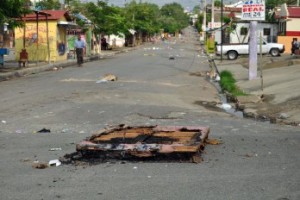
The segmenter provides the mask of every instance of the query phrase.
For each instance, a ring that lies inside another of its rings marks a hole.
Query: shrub
[[[232,72],[228,71],[229,70],[225,70],[220,73],[220,85],[223,91],[226,91],[230,93],[235,96],[240,96],[247,95],[244,92],[239,89],[236,85],[236,80],[233,75]]]

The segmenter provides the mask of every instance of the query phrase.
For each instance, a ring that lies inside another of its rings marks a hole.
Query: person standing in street
[[[80,35],[78,35],[78,39],[75,42],[75,49],[77,58],[77,62],[78,66],[82,66],[83,62],[83,51],[85,47],[85,42],[82,40]]]

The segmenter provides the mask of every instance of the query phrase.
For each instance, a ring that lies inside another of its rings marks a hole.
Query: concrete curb
[[[67,60],[67,61],[59,63],[46,64],[34,67],[26,68],[17,70],[12,72],[0,73],[0,81],[5,81],[10,79],[15,78],[21,77],[29,74],[33,74],[50,70],[54,68],[55,67],[67,67],[76,65],[78,63],[74,60]],[[91,57],[84,58],[84,62],[91,62],[115,56],[117,54],[124,53],[135,50],[139,47],[133,47],[129,49],[123,49],[108,53],[108,54],[101,55],[101,54],[97,55],[89,56]]]

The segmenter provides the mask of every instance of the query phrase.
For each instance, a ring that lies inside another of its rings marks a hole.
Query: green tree
[[[95,32],[100,33],[104,33],[109,35],[111,34],[115,34],[117,35],[126,31],[127,31],[127,24],[121,8],[120,7],[110,6],[104,1],[98,1],[97,5],[91,2],[83,5],[82,12],[86,17],[92,21],[95,26]]]
[[[271,11],[276,7],[281,5],[285,3],[288,5],[295,5],[297,1],[298,0],[266,0],[266,9],[265,14],[267,23],[268,22],[274,22],[278,21],[276,20],[274,12]]]
[[[199,13],[201,9],[200,5],[198,5],[193,8],[193,12],[194,14],[198,14]]]
[[[26,0],[1,0],[0,13],[0,24],[7,23],[8,23],[10,27],[20,26],[22,23],[23,22],[16,20],[19,18],[30,12],[29,8],[31,5],[30,1]]]
[[[86,12],[86,7],[84,3],[80,3],[82,2],[79,0],[65,0],[65,5],[66,5],[68,10],[69,10],[73,13],[75,13]]]
[[[217,7],[221,7],[222,5],[221,1],[217,0],[214,2],[214,6]]]
[[[156,4],[146,3],[138,3],[135,1],[133,1],[128,4],[126,4],[124,12],[124,14],[128,23],[129,27],[134,29],[139,32],[145,34],[152,35],[160,30],[161,25],[159,20],[160,16],[160,13],[159,8]]]
[[[203,14],[199,14],[198,17],[197,22],[196,20],[195,26],[198,32],[202,32],[202,26],[204,17]]]
[[[36,8],[42,10],[57,10],[61,8],[61,4],[60,4],[59,0],[42,0],[36,3]]]
[[[272,9],[285,3],[288,5],[296,5],[297,1],[298,0],[266,0],[266,6],[267,10],[270,9]]]
[[[189,18],[187,14],[185,13],[183,8],[180,4],[176,3],[172,3],[170,4],[166,4],[160,9],[162,16],[173,18],[176,22],[177,23],[176,30],[177,31],[178,31],[188,26],[189,22]],[[169,27],[164,27],[164,29],[169,29]],[[173,24],[172,25],[173,27]]]
[[[159,20],[160,20],[161,28],[165,31],[163,32],[173,33],[178,32],[176,31],[180,30],[178,22],[173,18],[168,16],[161,16]]]

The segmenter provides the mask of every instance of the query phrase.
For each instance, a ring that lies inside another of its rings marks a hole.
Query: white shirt
[[[84,48],[85,46],[85,42],[82,40],[78,40],[78,38],[75,42],[75,48]]]

